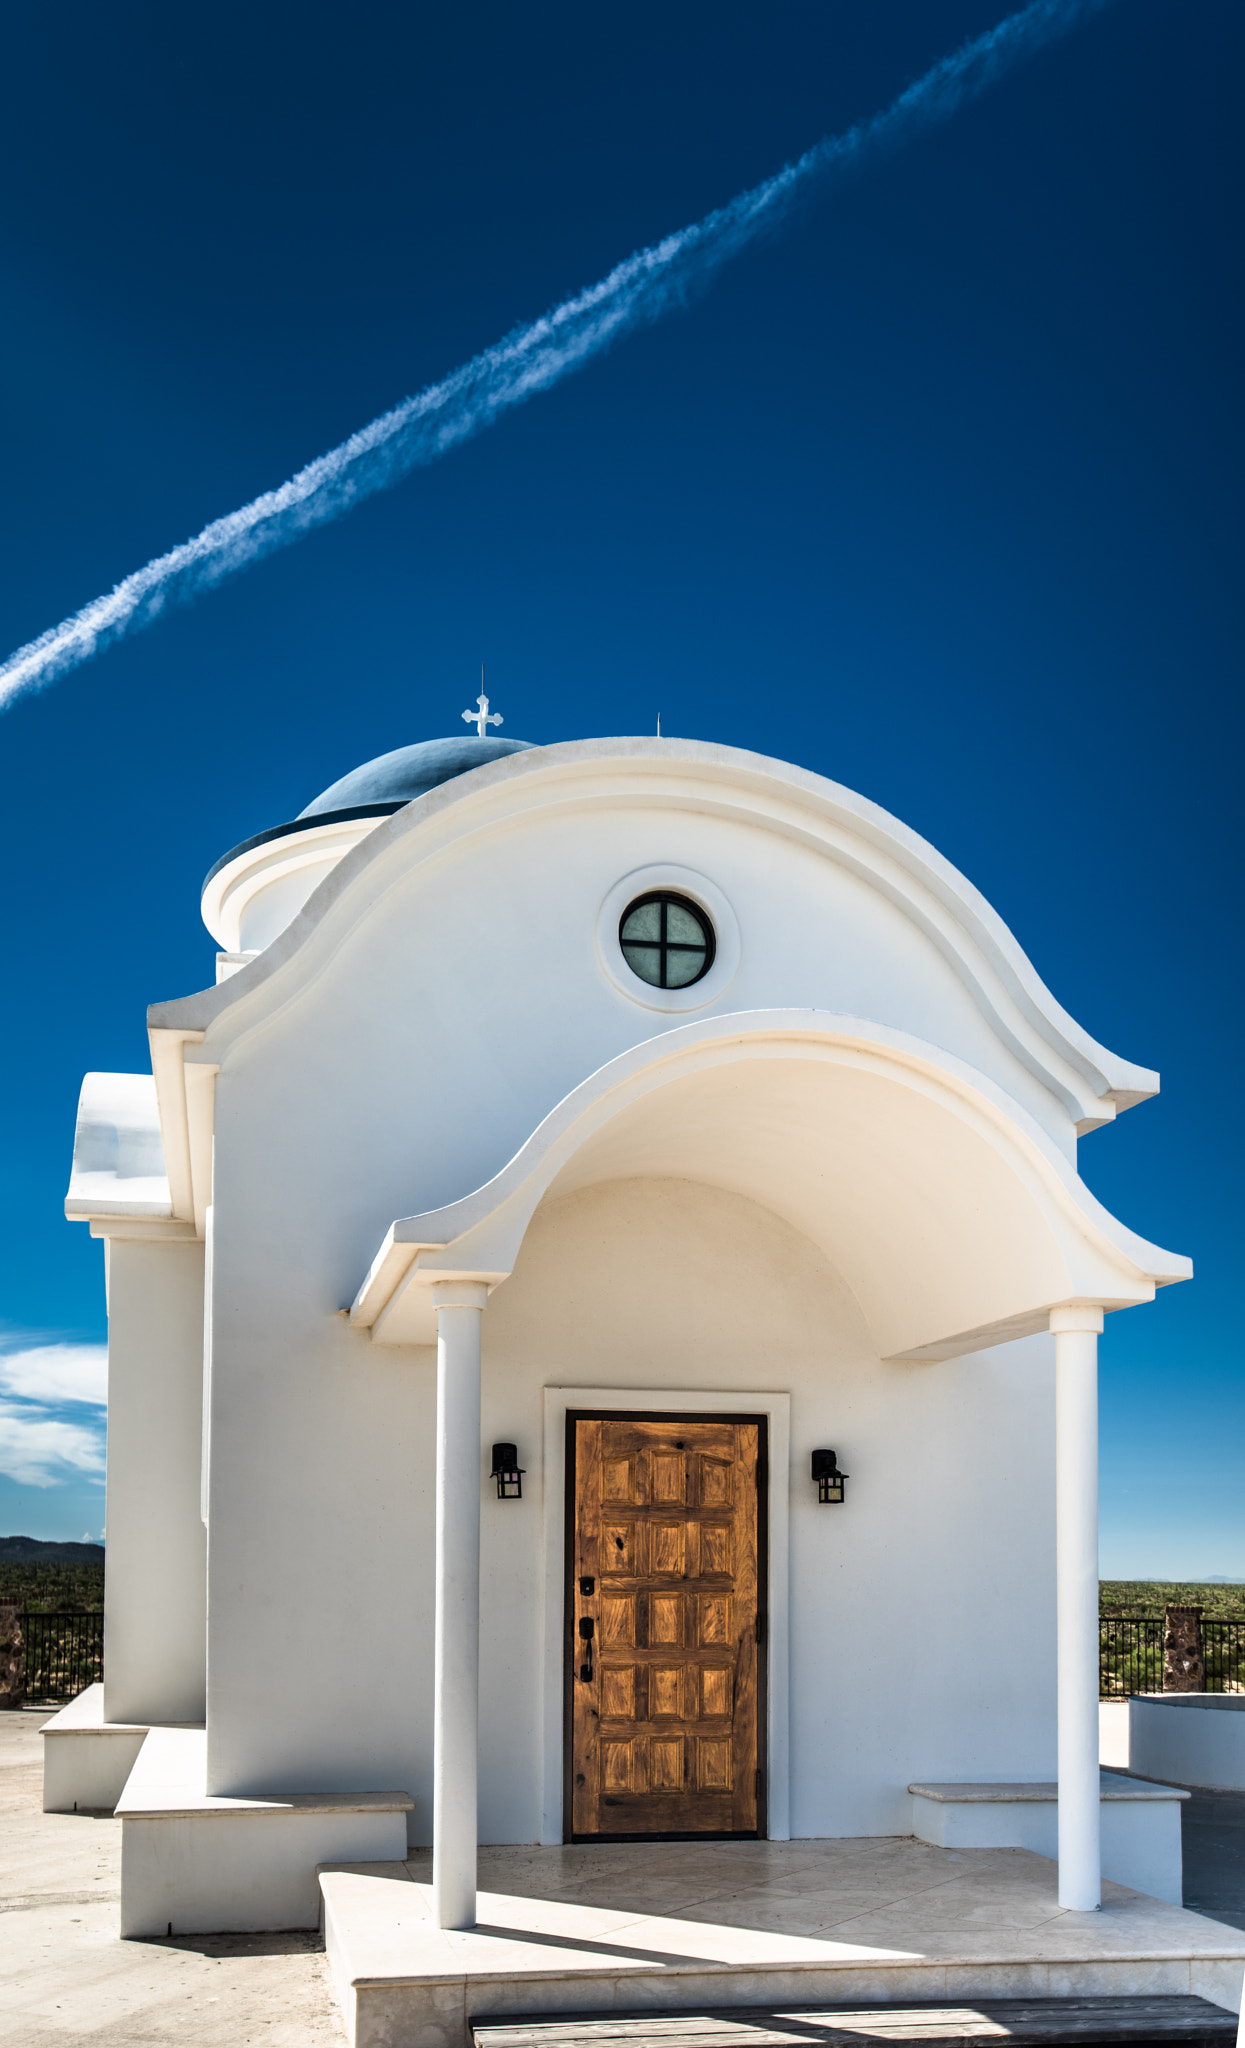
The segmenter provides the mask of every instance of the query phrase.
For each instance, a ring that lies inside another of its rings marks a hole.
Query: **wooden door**
[[[572,1837],[756,1833],[760,1796],[759,1558],[761,1421],[628,1417],[573,1420],[571,1581],[568,1590]]]

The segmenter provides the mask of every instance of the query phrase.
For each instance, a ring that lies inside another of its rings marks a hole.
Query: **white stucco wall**
[[[205,1701],[206,1558],[200,1510],[204,1262],[202,1242],[111,1239],[109,1246],[109,1355],[107,1477],[107,1567],[105,1598],[105,1718],[111,1722],[203,1721]]]
[[[880,1365],[853,1299],[823,1255],[770,1213],[739,1197],[690,1183],[624,1181],[571,1194],[539,1211],[513,1277],[495,1292],[485,1317],[482,1473],[494,1438],[515,1439],[527,1470],[523,1502],[499,1504],[486,1486],[482,1515],[481,1832],[488,1841],[534,1841],[539,1835],[545,1714],[562,1715],[542,1687],[542,1413],[546,1385],[712,1389],[770,1389],[791,1393],[792,1465],[770,1483],[790,1486],[792,1832],[807,1835],[905,1832],[913,1777],[1042,1777],[1054,1770],[1052,1373],[1044,1339],[929,1368]],[[220,1340],[230,1312],[219,1294],[213,1433],[210,1789],[221,1791],[366,1789],[396,1783],[415,1794],[414,1838],[430,1838],[433,1352],[375,1347],[291,1291],[264,1343]],[[818,1508],[807,1470],[812,1447],[829,1442],[852,1474],[844,1509]]]

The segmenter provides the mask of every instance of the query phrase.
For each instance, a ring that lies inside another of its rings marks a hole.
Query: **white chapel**
[[[318,1866],[384,1864],[431,1844],[431,1921],[449,1931],[476,1923],[478,1845],[650,1844],[653,1869],[690,1839],[783,1842],[865,1837],[1007,1841],[1008,1804],[972,1792],[1058,1783],[1048,1818],[1064,1907],[1092,1911],[1105,1875],[1162,1894],[1161,1847],[1100,1797],[1097,1719],[1097,1341],[1106,1315],[1140,1306],[1192,1268],[1109,1215],[1077,1175],[1078,1141],[1158,1091],[1158,1076],[1104,1049],[1061,1008],[991,905],[929,844],[861,795],[786,762],[694,740],[628,737],[536,746],[479,732],[402,747],[347,774],[302,811],[227,852],[205,880],[201,912],[219,948],[216,986],[150,1007],[151,1074],[86,1076],[66,1212],[105,1241],[110,1328],[105,1679],[49,1731],[47,1803],[115,1804],[125,1823],[122,1933],[315,1925]]]

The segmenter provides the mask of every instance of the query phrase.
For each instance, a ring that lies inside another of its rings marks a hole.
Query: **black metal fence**
[[[90,1684],[103,1679],[103,1610],[65,1611],[23,1610],[20,1617],[24,1659],[26,1696],[29,1701],[55,1703],[69,1701]]]
[[[44,1611],[26,1609],[21,1613],[26,1695],[31,1702],[65,1702],[103,1677],[103,1610]],[[1159,1616],[1107,1615],[1100,1617],[1100,1696],[1105,1699],[1163,1691],[1165,1619]],[[1201,1622],[1207,1692],[1245,1692],[1245,1620],[1205,1619]]]
[[[1161,1693],[1164,1689],[1164,1640],[1166,1625],[1164,1617],[1111,1615],[1100,1617],[1100,1697],[1123,1698],[1130,1694]],[[1245,1692],[1245,1621],[1206,1618],[1201,1621],[1207,1692]]]

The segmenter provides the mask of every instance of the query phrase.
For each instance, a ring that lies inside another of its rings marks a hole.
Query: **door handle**
[[[579,1677],[582,1682],[591,1683],[594,1675],[593,1666],[593,1646],[595,1627],[593,1617],[580,1617],[578,1624],[578,1631],[582,1646],[584,1660],[579,1665]]]

